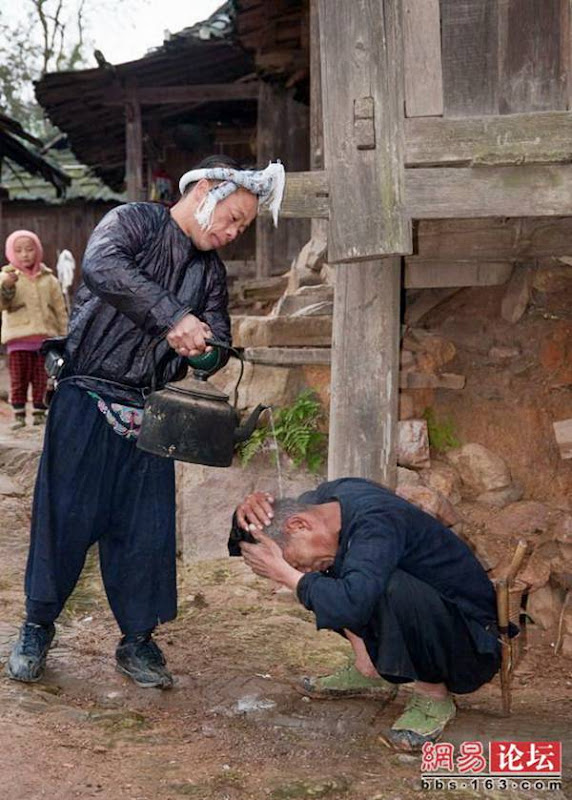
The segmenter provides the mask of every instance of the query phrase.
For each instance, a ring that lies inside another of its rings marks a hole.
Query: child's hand
[[[7,287],[11,287],[15,285],[19,278],[18,274],[14,271],[15,272],[9,271],[11,272],[6,273],[6,276],[3,281],[3,285]]]

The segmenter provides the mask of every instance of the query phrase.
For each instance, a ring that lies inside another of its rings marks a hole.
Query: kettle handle
[[[244,373],[244,358],[240,351],[224,342],[214,339],[205,339],[205,343],[209,346],[216,347],[227,350],[240,361],[240,370],[238,379],[234,388],[234,398],[233,405],[236,411],[238,403],[238,389]]]
[[[228,344],[219,340],[209,338],[204,340],[207,346],[220,348],[228,351],[240,361],[240,371],[238,379],[234,388],[234,398],[233,405],[236,410],[238,402],[238,389],[244,373],[244,359],[240,351]],[[153,364],[153,370],[151,382],[151,391],[155,392],[157,384],[157,369],[158,365],[157,358],[157,349],[165,337],[161,335],[152,346]]]

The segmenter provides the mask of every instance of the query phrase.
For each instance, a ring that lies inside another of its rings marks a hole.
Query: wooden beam
[[[411,229],[404,207],[403,128],[403,51],[400,0],[319,0],[325,160],[330,168],[330,223],[328,241],[328,258],[330,262],[366,260],[383,255],[411,252]]]
[[[330,365],[331,357],[331,351],[329,346],[325,347],[246,347],[244,351],[244,357],[246,361],[267,365],[278,366],[323,365]]]
[[[513,269],[513,263],[509,261],[493,261],[487,262],[470,260],[456,261],[430,260],[413,256],[405,258],[404,283],[404,288],[436,288],[497,285],[506,283],[510,277]]]
[[[281,218],[318,218],[327,219],[329,215],[329,190],[327,174],[323,171],[309,172],[287,173],[285,193],[280,213]],[[269,216],[268,209],[261,209],[260,216]]]
[[[407,117],[439,116],[443,114],[443,90],[441,52],[441,36],[439,0],[403,0],[405,79],[405,107]]]
[[[377,480],[393,488],[396,484],[396,451],[399,375],[399,335],[400,257],[388,258],[336,266],[334,317],[333,322],[330,425],[328,475],[330,479],[346,476],[362,477]],[[364,354],[367,354],[367,365],[364,369]]]
[[[126,130],[125,134],[126,150],[125,177],[127,197],[128,201],[139,201],[145,199],[143,195],[143,155],[142,132],[141,111],[136,86],[127,88],[125,107]]]
[[[474,259],[485,260],[523,260],[545,256],[565,256],[570,254],[572,238],[572,217],[554,217],[509,219],[492,217],[471,219],[421,220],[416,224],[416,249],[420,258],[443,260]]]
[[[516,167],[408,169],[405,172],[407,212],[413,219],[452,219],[498,217],[524,218],[529,217],[572,216],[572,165],[548,166],[529,166]],[[288,173],[281,216],[296,218],[328,218],[330,205],[327,172]],[[545,225],[545,233],[540,235],[542,242],[526,244],[526,236],[513,235],[518,239],[523,252],[531,254],[569,254],[571,222],[561,218],[560,223],[536,220],[535,225]],[[548,230],[562,231],[554,250],[550,249]],[[485,250],[479,254],[495,260],[495,250]],[[453,257],[465,258],[462,252],[455,250]],[[352,241],[357,241],[359,232],[356,228]],[[569,243],[563,243],[564,231]],[[499,253],[501,261],[506,255]]]
[[[413,169],[406,170],[406,189],[407,211],[414,219],[430,219],[497,216],[518,217],[561,215],[572,215],[572,165],[540,166],[463,168]]]
[[[408,119],[405,123],[405,166],[459,165],[478,166],[565,163],[572,161],[572,112],[544,112],[538,113],[475,117]]]
[[[246,83],[235,83],[170,86],[139,86],[138,93],[140,105],[159,105],[192,102],[209,102],[231,100],[257,100],[259,91],[259,80]],[[123,105],[127,100],[128,93],[117,90],[110,90],[102,101],[102,105]]]

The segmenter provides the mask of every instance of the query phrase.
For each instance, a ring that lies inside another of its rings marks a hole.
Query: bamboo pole
[[[498,624],[502,650],[501,672],[500,675],[503,713],[507,716],[511,714],[511,644],[509,636],[509,587],[506,578],[500,578],[496,584],[496,595]]]

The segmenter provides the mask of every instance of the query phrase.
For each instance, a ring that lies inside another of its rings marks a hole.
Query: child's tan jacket
[[[0,272],[0,308],[2,312],[1,333],[1,340],[3,344],[13,340],[33,336],[42,336],[48,338],[67,334],[68,315],[62,293],[58,281],[49,268],[42,264],[40,275],[34,279],[28,278],[8,263]],[[18,273],[18,280],[12,290],[3,286],[5,278],[11,272]]]

